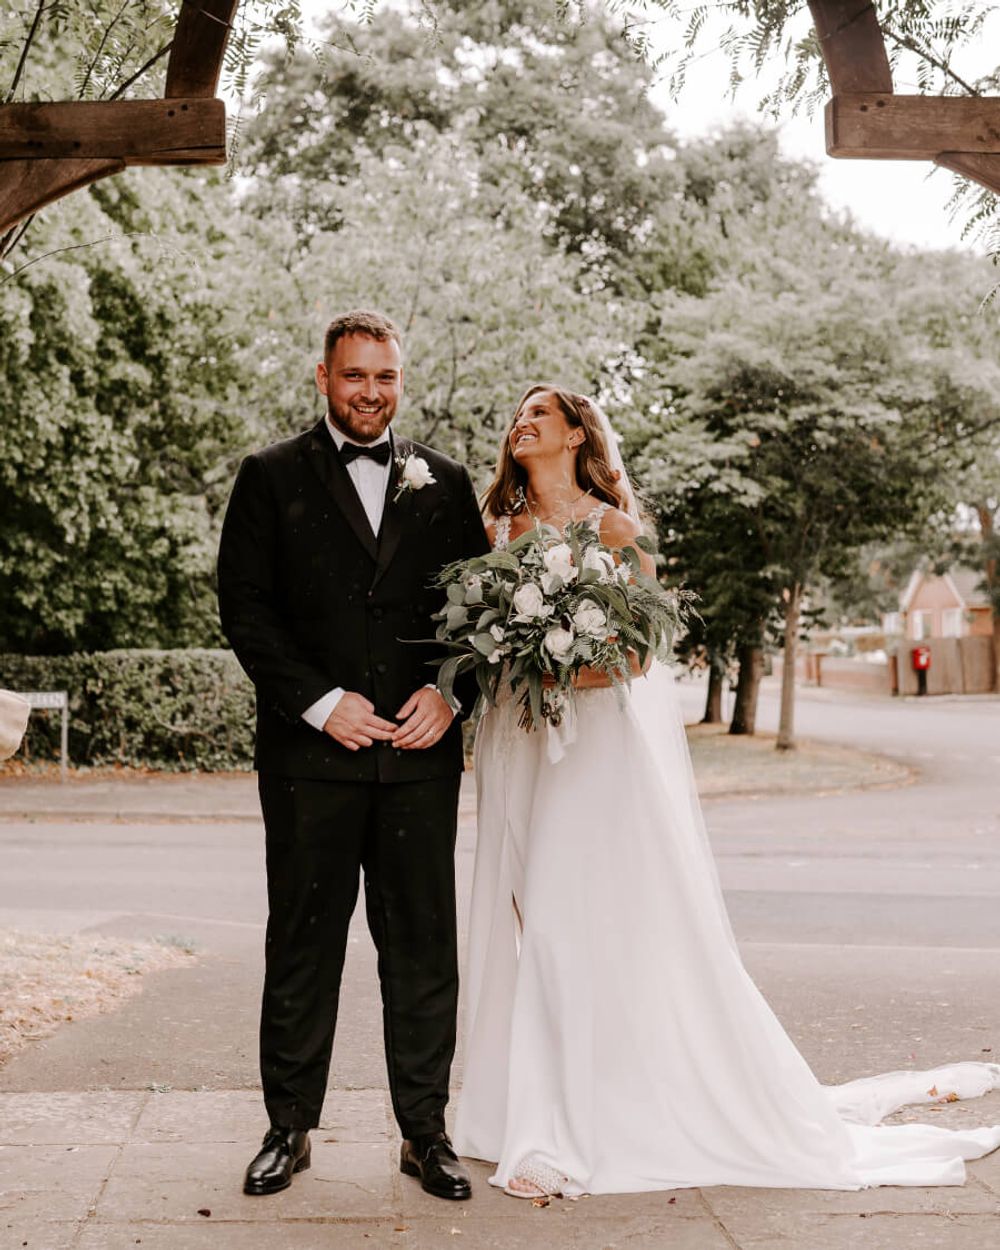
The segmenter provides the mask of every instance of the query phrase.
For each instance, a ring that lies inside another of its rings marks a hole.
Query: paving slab
[[[775,1230],[765,1210],[759,1209],[725,1224],[725,1231],[732,1240],[727,1244],[740,1250],[996,1250],[1000,1233],[997,1217],[985,1215],[903,1215],[887,1214],[867,1216],[856,1214],[826,1216],[809,1213],[802,1213],[793,1224]],[[667,1250],[667,1244],[663,1243],[661,1250]]]
[[[876,1214],[910,1215],[923,1213],[947,1216],[966,1214],[1000,1216],[1000,1202],[988,1189],[973,1182],[964,1186],[923,1188],[890,1186],[854,1191],[755,1189],[732,1187],[715,1187],[702,1190],[707,1207],[727,1226],[747,1212],[763,1213],[775,1234],[788,1227],[793,1227],[803,1215],[829,1215],[869,1217]]]
[[[380,1248],[407,1244],[400,1235],[393,1232],[396,1223],[391,1220],[374,1220],[364,1223],[340,1223],[286,1219],[251,1224],[218,1220],[214,1216],[201,1218],[197,1224],[136,1222],[112,1223],[92,1219],[83,1229],[73,1250],[134,1250],[138,1244],[142,1250],[218,1250],[223,1247],[245,1250],[356,1250],[360,1247]]]
[[[246,1250],[391,1250],[535,1250],[542,1245],[548,1250],[733,1250],[733,1242],[708,1221],[700,1223],[688,1220],[661,1223],[632,1221],[584,1222],[553,1210],[535,1211],[525,1217],[501,1222],[463,1216],[407,1223],[393,1220],[344,1223],[287,1220],[253,1225],[228,1223],[207,1217],[198,1225],[164,1223],[120,1224],[92,1221],[84,1229],[74,1250],[132,1250],[139,1243],[143,1250],[215,1250],[224,1245]]]
[[[0,1220],[25,1225],[35,1222],[83,1220],[93,1206],[120,1148],[108,1145],[70,1146],[48,1145],[0,1146]]]
[[[0,1093],[0,1145],[60,1145],[64,1147],[87,1144],[118,1144],[126,1141],[150,1095],[142,1092],[119,1093],[103,1092],[61,1092],[43,1094],[21,1093]]]
[[[9,1222],[6,1217],[6,1212],[0,1212],[0,1243],[5,1249],[16,1250],[26,1247],[30,1250],[75,1250],[77,1244],[76,1240],[80,1226],[77,1221],[67,1223],[31,1221],[27,1223]],[[126,1243],[134,1250],[134,1236],[132,1242]]]
[[[393,1215],[397,1204],[397,1172],[387,1143],[326,1143],[309,1170],[299,1174],[289,1190],[263,1198],[243,1195],[240,1183],[249,1158],[246,1144],[187,1142],[176,1143],[131,1143],[126,1146],[97,1203],[96,1217],[109,1222],[143,1221],[153,1214],[157,1220],[199,1222],[201,1210],[209,1209],[217,1219],[244,1222],[282,1218],[345,1218]]]
[[[994,1195],[1000,1198],[1000,1150],[982,1159],[973,1161],[967,1164],[967,1172],[970,1178],[990,1191]],[[999,1123],[998,1117],[992,1117]],[[1000,1234],[997,1241],[1000,1243]]]
[[[178,1090],[150,1095],[131,1135],[132,1141],[153,1144],[189,1140],[195,1130],[200,1141],[207,1143],[238,1143],[249,1158],[268,1125],[260,1092],[255,1090],[192,1091]],[[320,1125],[312,1134],[313,1152],[319,1158],[328,1143],[368,1143],[387,1142],[390,1138],[387,1092],[381,1089],[369,1090],[333,1090],[327,1096]],[[0,1115],[4,1103],[0,1100]]]
[[[408,1250],[440,1250],[447,1246],[458,1250],[558,1250],[729,1250],[733,1250],[733,1242],[706,1216],[700,1219],[642,1217],[622,1219],[598,1219],[571,1204],[555,1203],[544,1209],[532,1208],[529,1203],[522,1203],[527,1209],[519,1215],[503,1220],[485,1220],[471,1213],[464,1217],[414,1222],[405,1232],[382,1244],[404,1247]]]

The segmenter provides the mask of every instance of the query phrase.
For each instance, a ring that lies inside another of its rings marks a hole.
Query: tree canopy
[[[432,38],[422,11],[376,8],[364,22],[328,17],[321,48],[271,46],[238,137],[236,175],[131,170],[48,209],[0,270],[0,333],[4,525],[0,540],[0,649],[34,651],[216,642],[212,570],[219,515],[241,454],[310,425],[323,411],[311,377],[326,320],[349,305],[377,305],[403,325],[407,343],[407,398],[400,427],[467,462],[482,483],[519,393],[546,378],[597,395],[611,413],[659,528],[667,577],[682,577],[702,598],[702,622],[687,643],[690,658],[723,663],[778,638],[793,649],[801,614],[835,582],[856,582],[859,558],[905,534],[946,533],[957,505],[981,519],[982,568],[997,568],[997,313],[976,308],[985,269],[971,258],[899,253],[828,211],[816,194],[813,169],[782,157],[772,133],[743,125],[706,141],[680,143],[648,95],[653,67],[636,56],[620,21],[598,5],[567,13],[545,0],[503,0],[471,9],[436,2]]]

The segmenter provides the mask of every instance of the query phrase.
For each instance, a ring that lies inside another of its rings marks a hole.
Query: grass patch
[[[734,736],[729,734],[727,725],[695,725],[686,727],[699,791],[703,798],[819,793],[908,784],[915,775],[909,767],[887,757],[850,748],[805,740],[800,742],[795,750],[779,752],[775,749],[775,735]]]
[[[163,968],[186,965],[192,961],[191,945],[172,938],[150,942],[135,942],[112,938],[42,935],[3,930],[0,934],[0,1065],[29,1042],[49,1036],[64,1022],[87,1018],[113,1009],[120,1001],[141,991],[142,975]]]

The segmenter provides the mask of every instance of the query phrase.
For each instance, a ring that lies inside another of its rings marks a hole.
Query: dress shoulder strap
[[[611,504],[601,501],[584,517],[584,522],[590,526],[593,530],[599,534],[602,520],[605,513],[611,508]]]
[[[503,514],[496,519],[495,533],[493,546],[495,550],[505,550],[509,544],[510,540],[511,524],[511,516],[508,514]]]

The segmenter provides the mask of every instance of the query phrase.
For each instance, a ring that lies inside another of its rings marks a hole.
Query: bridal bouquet
[[[690,613],[691,592],[666,589],[641,571],[638,553],[632,546],[616,552],[601,543],[592,525],[577,521],[562,533],[541,524],[517,538],[507,549],[446,565],[436,583],[446,589],[447,603],[437,615],[437,639],[454,653],[442,662],[437,685],[446,698],[452,698],[455,678],[473,669],[483,698],[493,706],[503,686],[520,695],[522,728],[560,724],[573,698],[573,677],[584,665],[606,674],[619,688],[633,677],[632,654],[644,665],[650,657],[668,648],[673,635]],[[645,551],[653,548],[642,536],[635,541]]]

